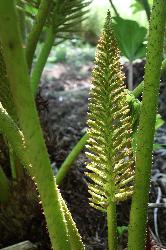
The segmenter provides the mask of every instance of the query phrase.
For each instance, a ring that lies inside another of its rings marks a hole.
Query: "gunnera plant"
[[[107,213],[108,233],[108,241],[109,249],[116,249],[117,245],[117,237],[116,204],[120,201],[125,200],[132,195],[133,191],[134,169],[134,159],[131,144],[131,119],[129,113],[130,112],[127,101],[127,92],[123,81],[124,77],[120,63],[120,55],[112,28],[110,12],[108,11],[106,20],[102,34],[97,47],[97,51],[95,61],[95,67],[92,74],[92,84],[90,92],[88,119],[88,137],[89,137],[87,145],[88,150],[87,155],[90,161],[87,165],[87,170],[86,175],[91,179],[88,186],[91,196],[90,201],[90,205],[97,209]]]

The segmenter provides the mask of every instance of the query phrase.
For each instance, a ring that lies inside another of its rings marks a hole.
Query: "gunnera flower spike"
[[[91,180],[88,186],[89,192],[91,194],[90,205],[99,210],[107,212],[108,224],[108,241],[109,249],[116,249],[117,243],[116,228],[117,230],[116,217],[116,203],[125,200],[132,195],[133,191],[134,169],[134,162],[131,144],[131,119],[129,113],[129,109],[126,98],[127,92],[123,83],[124,76],[121,69],[120,60],[120,54],[118,49],[116,40],[113,33],[110,12],[108,11],[103,31],[97,47],[97,51],[95,61],[95,67],[92,74],[92,84],[90,92],[88,118],[88,138],[87,146],[88,150],[87,155],[90,161],[86,166],[88,170],[86,174]]]

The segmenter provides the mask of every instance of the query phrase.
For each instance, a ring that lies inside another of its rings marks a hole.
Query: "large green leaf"
[[[122,53],[128,60],[132,61],[139,58],[143,58],[145,56],[145,52],[146,46],[144,42],[145,42],[146,34],[147,34],[147,30],[146,28],[139,25],[136,21],[124,19],[120,17],[114,17],[113,20],[113,25],[115,33],[116,36],[118,41],[119,47]]]

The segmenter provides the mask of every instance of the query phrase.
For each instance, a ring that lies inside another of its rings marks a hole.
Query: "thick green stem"
[[[147,58],[145,70],[144,87],[142,104],[138,134],[136,154],[136,166],[135,187],[132,202],[130,217],[129,235],[128,246],[128,250],[143,250],[145,247],[146,238],[145,240],[146,232],[147,210],[149,191],[150,185],[150,181],[152,158],[153,143],[155,127],[156,113],[160,79],[160,71],[162,60],[163,40],[164,34],[164,30],[166,18],[166,0],[154,0],[153,8],[151,17],[149,34],[147,50]]]
[[[144,85],[144,81],[142,81],[132,92],[132,93],[136,98],[140,96],[142,94]]]
[[[86,144],[88,137],[87,132],[78,142],[69,154],[61,166],[58,172],[56,177],[57,185],[60,185],[62,181],[67,174],[69,170],[73,163],[80,153],[84,148]]]
[[[40,36],[49,13],[50,8],[52,1],[53,0],[46,0],[48,1],[42,0],[40,3],[40,4],[37,15],[36,16],[35,22],[29,35],[28,38],[27,46],[26,51],[26,56],[29,69],[31,69],[33,59],[36,47]]]
[[[23,132],[27,149],[27,153],[31,161],[32,167],[31,173],[33,173],[41,199],[45,215],[53,249],[60,250],[66,250],[70,249],[69,240],[67,232],[67,228],[60,200],[59,199],[59,193],[53,175],[42,133],[33,96],[30,87],[30,81],[24,53],[22,46],[17,16],[15,6],[15,2],[10,0],[0,0],[0,35],[2,42],[5,61],[11,89],[18,116],[20,126]],[[6,32],[7,30],[11,32]]]
[[[12,147],[15,151],[16,154],[19,159],[21,159],[23,164],[28,165],[26,161],[24,156],[25,144],[24,140],[23,135],[19,129],[17,125],[14,121],[9,115],[6,110],[2,107],[1,102],[0,104],[0,131],[5,136]]]
[[[19,129],[16,124],[8,114],[1,104],[0,105],[0,126],[1,130],[8,140],[13,148],[14,148],[17,155],[20,160],[26,167],[31,174],[31,169],[30,165],[31,163],[28,158],[28,155],[26,155],[26,147],[23,135]],[[84,249],[84,247],[82,241],[75,224],[69,211],[67,208],[66,204],[61,196],[60,192],[59,194],[60,198],[64,212],[68,230],[69,232],[69,237],[71,248],[73,250],[80,250]],[[1,185],[1,178],[0,180],[0,187]],[[1,192],[0,194],[0,201],[1,199]],[[1,177],[1,172],[0,175]]]
[[[12,177],[12,179],[19,181],[24,177],[24,170],[23,166],[20,161],[20,160],[16,154],[15,150],[14,149],[10,143],[9,142],[8,140],[9,155],[10,159],[10,165]]]
[[[109,250],[116,250],[117,248],[117,222],[116,207],[116,203],[112,202],[111,203],[108,207],[107,210],[107,218],[108,234],[108,246]]]
[[[85,249],[80,236],[75,223],[71,215],[71,213],[70,213],[64,200],[62,198],[60,193],[60,199],[61,197],[62,206],[64,211],[66,222],[67,220],[67,224],[69,235],[70,245],[72,250],[83,250]]]
[[[48,57],[54,42],[54,38],[55,34],[53,30],[53,28],[52,26],[47,29],[46,38],[45,42],[44,43],[40,54],[35,65],[34,69],[32,73],[31,82],[31,86],[32,92],[35,96],[39,84],[40,78],[42,73]]]
[[[15,108],[13,101],[13,98],[11,92],[8,78],[6,70],[6,67],[3,56],[3,49],[0,43],[0,102],[1,102],[3,106],[11,116],[16,123],[18,123],[18,121]],[[18,180],[22,178],[23,176],[23,169],[12,149],[9,144],[9,153],[10,159],[11,165],[10,163],[11,168],[12,176]],[[21,33],[23,37],[23,35],[22,30],[21,28]],[[19,17],[20,19],[20,14]]]

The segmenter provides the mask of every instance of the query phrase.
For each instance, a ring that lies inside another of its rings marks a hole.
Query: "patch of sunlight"
[[[145,12],[144,10],[142,11],[136,12],[138,13],[133,14],[133,9],[130,7],[131,5],[134,1],[132,0],[112,0],[117,10],[120,15],[121,16],[126,19],[131,19],[136,21],[139,22],[140,25],[143,26],[147,27],[148,24]],[[96,9],[100,10],[100,16],[103,17],[105,16],[107,11],[110,7],[111,6],[109,0],[93,0],[92,3],[92,8],[96,8]],[[114,15],[113,9],[112,11],[112,15]]]

